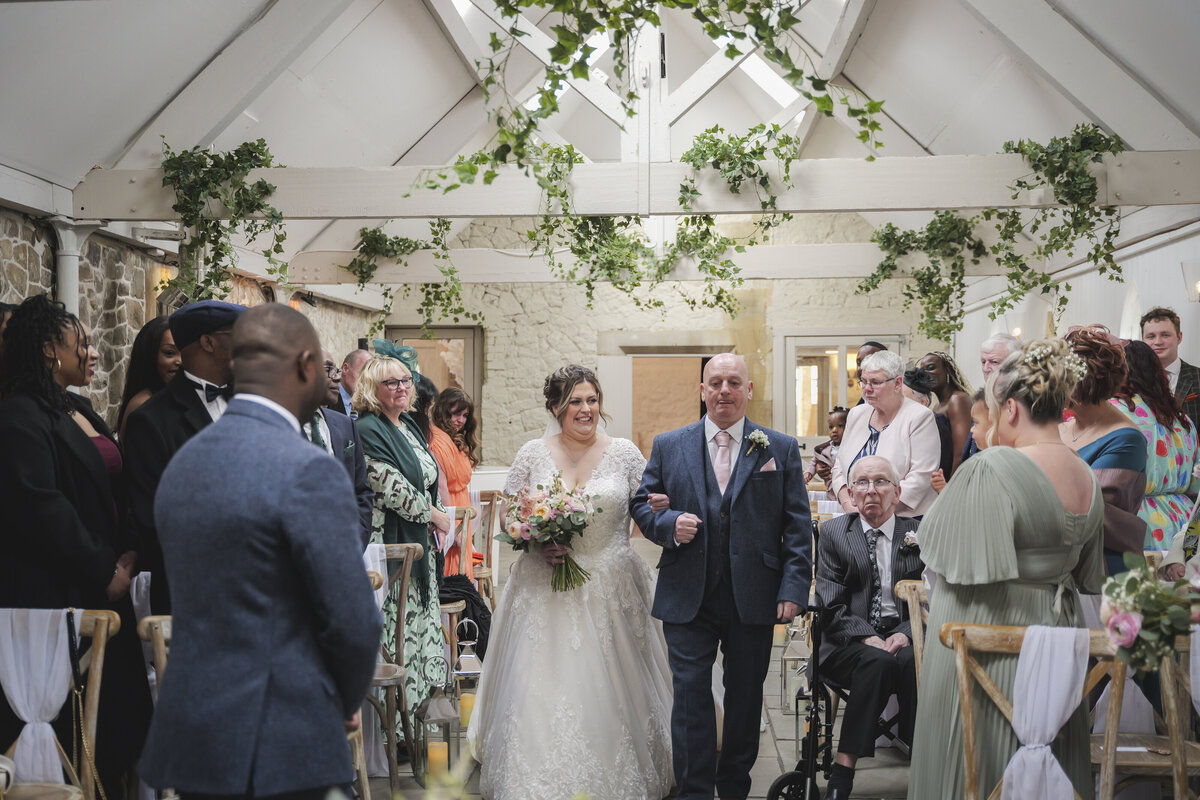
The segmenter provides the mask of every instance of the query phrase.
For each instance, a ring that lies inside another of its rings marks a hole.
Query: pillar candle
[[[429,742],[428,747],[428,769],[430,776],[437,777],[445,774],[448,770],[448,744],[444,742]]]
[[[469,693],[463,693],[460,699],[460,722],[461,726],[464,730],[468,727],[475,703],[476,698],[475,694]]]

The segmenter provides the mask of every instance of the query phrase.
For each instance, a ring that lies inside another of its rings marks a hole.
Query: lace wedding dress
[[[551,591],[551,569],[537,553],[521,553],[508,578],[493,623],[476,704],[468,734],[474,757],[481,762],[480,794],[492,800],[567,800],[581,793],[594,800],[657,800],[667,795],[673,782],[670,740],[671,680],[661,625],[650,616],[654,580],[650,569],[630,547],[628,501],[638,487],[645,462],[639,450],[627,439],[613,439],[586,484],[600,510],[573,544],[573,556],[592,576],[584,586],[565,592]],[[504,491],[509,494],[550,479],[557,468],[543,439],[524,444],[515,459]]]

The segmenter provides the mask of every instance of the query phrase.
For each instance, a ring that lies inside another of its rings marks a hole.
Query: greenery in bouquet
[[[515,550],[528,552],[533,546],[557,545],[568,547],[576,536],[581,536],[592,515],[600,512],[582,484],[569,491],[564,488],[561,471],[556,471],[549,485],[539,484],[532,488],[522,489],[517,495],[508,498],[506,524],[498,536],[499,540],[510,544]],[[555,564],[552,579],[552,590],[566,591],[583,585],[590,577],[589,572],[581,567],[568,553],[562,556],[561,563]]]
[[[1124,560],[1128,572],[1108,578],[1104,585],[1101,609],[1101,619],[1113,644],[1117,647],[1117,656],[1138,671],[1157,671],[1162,660],[1174,652],[1175,637],[1189,633],[1190,619],[1190,587],[1186,580],[1171,582],[1161,580],[1139,554],[1125,553]]]

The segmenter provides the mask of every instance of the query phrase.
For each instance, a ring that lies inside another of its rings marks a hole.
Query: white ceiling
[[[290,166],[356,166],[445,163],[485,142],[489,130],[474,78],[433,12],[461,9],[460,29],[471,31],[468,47],[481,44],[492,25],[465,0],[190,0],[92,0],[88,2],[0,3],[0,203],[8,197],[12,172],[70,189],[94,166],[155,167],[160,132],[178,149],[199,144],[225,149],[262,136],[280,161]],[[864,4],[871,11],[861,37],[853,45],[840,80],[885,103],[888,131],[881,155],[994,153],[1007,138],[1048,139],[1088,120],[1153,149],[1200,147],[1200,96],[1195,45],[1200,39],[1200,4],[1193,0],[881,0]],[[716,123],[734,132],[771,118],[781,107],[744,69],[738,69],[678,121],[671,133],[671,155],[677,158],[696,133]],[[593,160],[618,160],[621,155],[621,130],[570,90],[551,125]],[[688,16],[673,12],[666,19],[669,88],[675,89],[716,50]],[[800,33],[817,60],[825,53],[844,7],[857,8],[862,0],[812,0],[803,7]],[[332,223],[290,222],[289,250],[352,247],[357,226],[353,221]],[[864,152],[849,130],[835,120],[820,119],[804,154],[813,157],[858,156]],[[515,90],[536,74],[531,58],[514,58],[510,86]],[[599,59],[595,66],[610,72],[609,59]],[[1066,24],[1060,34],[1046,20]]]

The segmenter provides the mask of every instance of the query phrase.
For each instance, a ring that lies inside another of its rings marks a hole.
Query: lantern
[[[479,633],[479,628],[475,621],[469,618],[464,618],[458,624],[456,631],[458,637],[459,655],[454,668],[454,675],[455,687],[460,693],[465,684],[471,688],[477,687],[482,668],[481,662],[475,651]],[[473,638],[468,639],[463,628],[468,625],[474,628]]]
[[[437,777],[448,772],[456,766],[459,758],[460,712],[453,699],[447,692],[448,685],[437,684],[427,699],[418,706],[414,713],[414,751],[412,761],[414,775],[422,787],[426,786],[428,777]],[[437,661],[442,662],[443,673],[449,681],[449,669],[445,658],[438,656],[425,663],[427,676],[429,665]]]
[[[782,649],[781,662],[781,683],[782,711],[787,714],[797,714],[796,695],[801,686],[807,687],[808,662],[811,655],[811,649],[807,640],[807,631],[800,627],[789,627],[787,638]]]

